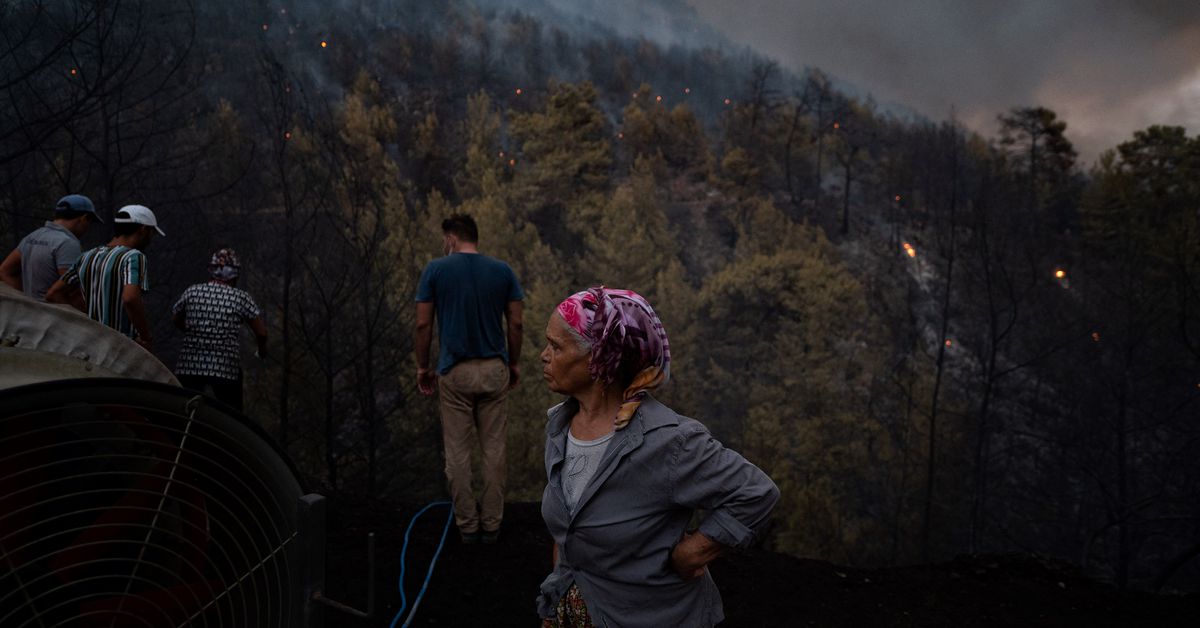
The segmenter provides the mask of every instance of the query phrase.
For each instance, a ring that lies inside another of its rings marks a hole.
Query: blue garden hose
[[[414,600],[412,609],[406,621],[402,624],[402,628],[406,628],[411,624],[421,599],[424,595],[433,573],[436,562],[444,545],[454,514],[452,503],[447,501],[436,501],[428,504],[414,515],[405,532],[400,561],[399,589],[401,597],[401,606],[388,628],[394,628],[407,608],[407,601],[404,589],[405,559],[411,531],[417,519],[426,511],[435,506],[444,505],[450,507],[445,526],[442,533],[440,541],[431,559],[425,579],[418,594]]]

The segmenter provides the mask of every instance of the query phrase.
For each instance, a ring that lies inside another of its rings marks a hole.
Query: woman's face
[[[546,337],[547,343],[540,356],[543,366],[543,376],[550,390],[557,393],[574,396],[587,390],[593,382],[588,371],[589,353],[582,350],[565,322],[556,311],[551,315],[546,328]]]

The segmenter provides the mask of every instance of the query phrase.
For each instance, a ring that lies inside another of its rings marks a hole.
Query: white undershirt
[[[568,438],[565,461],[561,478],[562,482],[562,487],[568,508],[573,512],[581,494],[597,470],[600,462],[607,448],[607,444],[616,432],[611,432],[597,439],[588,441],[576,439],[568,430]]]

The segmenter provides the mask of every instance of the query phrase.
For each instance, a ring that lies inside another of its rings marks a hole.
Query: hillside
[[[1029,555],[993,555],[958,558],[950,562],[879,569],[857,569],[755,549],[726,556],[713,564],[712,572],[725,600],[726,627],[761,626],[983,627],[1038,626],[1193,626],[1200,615],[1200,595],[1157,595],[1135,592],[1123,593],[1088,578],[1070,564]],[[503,540],[495,546],[463,546],[451,531],[413,626],[534,626],[533,597],[548,568],[550,543],[536,503],[508,504]],[[396,586],[403,533],[415,508],[381,509],[352,506],[331,509],[327,578],[329,597],[360,608],[365,604],[364,537],[369,530],[377,532],[377,617],[372,620],[358,620],[327,611],[326,626],[388,626],[401,601]],[[441,533],[446,510],[432,508],[413,528],[406,580],[410,606],[422,582],[429,557]]]

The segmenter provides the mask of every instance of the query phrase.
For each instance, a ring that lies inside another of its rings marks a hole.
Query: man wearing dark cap
[[[68,195],[60,199],[56,205],[53,220],[26,236],[12,252],[0,264],[0,280],[34,299],[43,300],[48,289],[79,257],[81,252],[80,239],[94,222],[102,222],[89,198],[82,195]]]
[[[141,205],[127,205],[117,211],[113,220],[114,237],[107,244],[84,252],[62,277],[55,281],[46,294],[46,301],[56,303],[71,303],[91,318],[128,336],[149,350],[152,343],[151,332],[145,312],[142,293],[149,290],[148,267],[144,252],[156,234],[165,235],[157,225],[156,217],[150,209]]]

